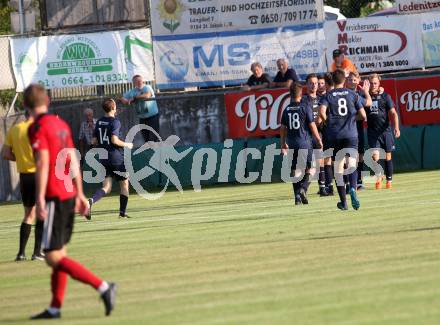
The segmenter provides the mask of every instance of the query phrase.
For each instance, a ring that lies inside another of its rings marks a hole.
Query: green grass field
[[[107,197],[95,206],[92,222],[78,216],[74,235],[69,247],[70,255],[104,278],[116,281],[119,287],[116,309],[109,319],[103,316],[103,307],[96,292],[89,287],[70,279],[60,323],[71,324],[367,324],[440,324],[440,171],[396,175],[393,190],[372,190],[373,184],[360,194],[361,210],[343,212],[336,209],[337,198],[319,198],[315,193],[309,196],[310,206],[294,207],[291,197],[291,185],[282,183],[210,188],[197,193],[188,190],[183,194],[171,191],[158,201],[146,201],[135,195],[130,197],[129,212],[133,219],[117,220],[118,197]],[[12,262],[16,254],[22,209],[18,203],[0,206],[0,324],[18,324],[26,322],[29,316],[43,310],[50,302],[49,269],[42,261]],[[28,244],[27,256],[32,254],[33,234]],[[316,193],[316,183],[309,192]]]

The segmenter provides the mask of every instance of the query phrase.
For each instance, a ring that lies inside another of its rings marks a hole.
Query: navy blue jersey
[[[315,120],[318,115],[319,105],[319,100],[320,100],[318,96],[314,97],[313,97],[309,94],[307,94],[302,97],[302,100],[310,101],[312,109],[313,117]]]
[[[94,137],[96,137],[98,141],[98,148],[104,148],[108,153],[108,159],[111,164],[115,165],[123,163],[123,148],[118,146],[114,145],[111,141],[112,136],[114,135],[120,138],[121,123],[118,118],[110,117],[101,117],[96,123],[94,133]]]
[[[394,103],[390,95],[386,93],[372,95],[372,107],[366,107],[367,120],[368,128],[368,134],[375,135],[380,135],[386,132],[391,132],[389,117],[389,111],[395,107]]]
[[[354,91],[346,88],[338,88],[329,91],[320,101],[320,105],[327,107],[327,118],[325,130],[326,134],[326,137],[334,139],[340,139],[357,138],[358,134],[356,124],[356,118],[358,111],[365,105],[366,100]]]
[[[313,120],[313,116],[312,112],[311,103],[303,100],[299,103],[295,102],[291,102],[285,109],[282,115],[281,124],[287,127],[287,137],[286,141],[290,149],[304,149],[311,148],[311,131],[309,125]]]

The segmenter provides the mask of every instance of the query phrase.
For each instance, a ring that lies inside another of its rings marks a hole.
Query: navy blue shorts
[[[297,164],[302,168],[300,168],[301,170],[304,166],[307,168],[311,168],[312,163],[313,159],[313,149],[309,148],[290,148],[295,151],[294,152],[292,159],[292,169],[295,170],[297,165]]]
[[[313,136],[312,138],[312,143],[313,149],[323,149],[321,148],[320,148],[319,144]],[[320,131],[319,134],[322,140],[323,137]]]
[[[118,181],[122,181],[128,179],[128,174],[126,170],[124,162],[118,163],[111,163],[107,161],[101,161],[105,169],[105,177],[111,177]]]
[[[393,134],[390,132],[385,132],[380,135],[374,134],[368,134],[368,141],[369,147],[370,149],[375,148],[379,148],[383,149],[387,153],[389,153],[395,150],[395,146]]]
[[[355,138],[333,139],[326,139],[325,143],[324,144],[324,151],[333,148],[333,153],[332,158],[335,159],[336,155],[340,150],[347,149],[353,149],[358,150],[358,139],[357,137]]]
[[[363,121],[359,121],[357,122],[358,140],[358,153],[360,154],[364,154],[365,152],[365,136],[364,132]]]

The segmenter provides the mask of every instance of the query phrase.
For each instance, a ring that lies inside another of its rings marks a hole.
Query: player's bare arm
[[[91,141],[91,144],[92,146],[96,146],[98,143],[98,139],[95,137],[93,137]]]
[[[315,122],[311,122],[309,125],[309,127],[311,131],[313,136],[316,140],[321,148],[323,148],[323,145],[322,140],[320,136]]]
[[[366,112],[364,108],[361,108],[360,110],[359,108],[358,115],[359,116],[361,120],[366,120]]]
[[[113,144],[120,147],[126,147],[130,149],[134,148],[133,147],[133,143],[128,143],[121,140],[116,135],[112,135],[111,140],[112,144]]]
[[[394,135],[397,139],[398,138],[400,137],[400,133],[399,118],[396,109],[394,107],[390,109],[390,113],[393,121],[394,131]]]
[[[45,197],[48,180],[49,170],[49,154],[48,150],[39,150],[34,153],[35,157],[36,167],[36,175],[35,173],[36,181],[36,212],[37,216],[40,220],[44,220],[47,216],[46,204]]]
[[[321,125],[325,122],[327,118],[327,114],[326,113],[327,107],[324,105],[320,105],[318,112],[318,115],[316,119],[316,123],[317,125]]]
[[[282,155],[287,155],[289,147],[288,146],[286,142],[287,129],[285,125],[281,125],[280,132],[280,137],[281,151]]]
[[[15,161],[16,161],[16,158],[11,147],[7,145],[4,145],[1,151],[1,155],[4,160]]]

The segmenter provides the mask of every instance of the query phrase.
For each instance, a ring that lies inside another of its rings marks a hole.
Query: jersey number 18
[[[300,124],[299,115],[298,113],[288,113],[289,117],[289,129],[293,129],[298,130],[300,128]]]

